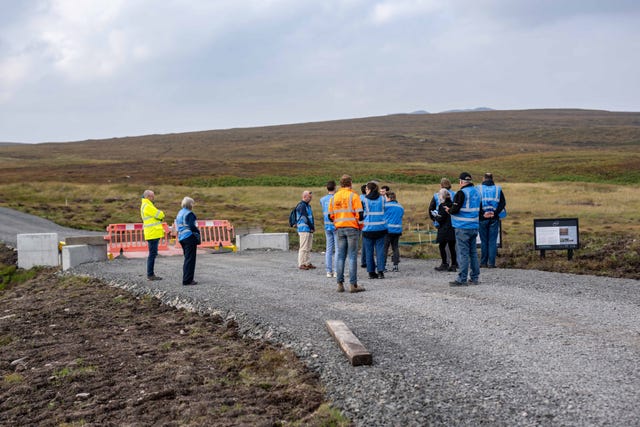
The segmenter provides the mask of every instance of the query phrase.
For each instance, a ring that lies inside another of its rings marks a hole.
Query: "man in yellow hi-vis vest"
[[[141,202],[140,214],[143,222],[144,232],[144,237],[148,244],[149,253],[147,261],[147,279],[152,281],[157,280],[161,280],[162,278],[154,274],[154,268],[155,262],[158,252],[159,241],[164,235],[164,229],[162,220],[164,219],[165,215],[163,211],[159,210],[154,206],[153,202],[155,195],[152,190],[145,190]]]

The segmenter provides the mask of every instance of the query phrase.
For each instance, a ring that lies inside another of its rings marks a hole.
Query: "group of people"
[[[429,215],[438,231],[436,241],[439,247],[442,263],[435,269],[439,271],[458,271],[457,279],[450,282],[450,286],[458,286],[475,285],[479,284],[480,267],[495,268],[500,224],[500,219],[506,217],[506,200],[501,188],[495,184],[491,173],[485,173],[482,184],[476,187],[470,174],[464,171],[459,177],[460,190],[456,192],[452,191],[450,182],[446,177],[441,180],[441,189],[434,195],[429,207]],[[481,257],[479,262],[476,248],[478,236],[480,237]]]
[[[339,190],[334,180],[326,184],[327,194],[319,200],[322,208],[326,241],[325,263],[327,277],[336,279],[339,293],[345,291],[345,263],[349,269],[349,291],[353,293],[366,290],[357,281],[357,262],[358,242],[362,236],[362,266],[366,267],[369,279],[384,279],[389,247],[392,251],[393,272],[399,271],[399,241],[403,228],[404,207],[398,201],[395,193],[387,186],[380,187],[377,182],[371,181],[361,187],[360,196],[353,189],[352,178],[346,174],[341,177]],[[429,215],[437,229],[436,241],[439,245],[441,264],[435,269],[441,271],[458,272],[456,279],[450,282],[451,287],[479,283],[480,267],[495,268],[500,219],[506,216],[506,200],[501,187],[494,184],[492,173],[485,173],[482,184],[476,187],[470,174],[464,171],[459,177],[460,191],[453,191],[447,178],[441,179],[441,189],[434,194],[429,206]],[[196,216],[193,211],[194,199],[185,196],[175,220],[177,238],[182,247],[184,256],[182,285],[197,285],[194,279],[197,249],[201,239]],[[148,244],[147,279],[151,281],[162,280],[154,271],[159,242],[164,235],[163,220],[166,214],[154,206],[155,193],[147,189],[143,194],[140,209],[145,239]],[[315,224],[311,203],[313,196],[312,191],[304,191],[296,209],[296,225],[299,238],[298,267],[302,270],[316,269],[310,260]],[[479,262],[476,245],[479,234],[481,245],[481,257]]]
[[[175,222],[177,238],[182,248],[184,257],[182,284],[186,286],[198,284],[194,279],[196,262],[197,246],[201,243],[201,239],[196,216],[192,210],[195,203],[191,197],[184,197],[181,203],[181,208],[176,217]],[[160,239],[165,236],[163,221],[165,213],[154,206],[155,193],[151,190],[145,190],[141,202],[140,213],[143,223],[143,229],[144,237],[147,242],[149,254],[147,260],[147,279],[151,281],[163,280],[160,276],[155,275],[155,260],[157,256]]]
[[[366,268],[370,279],[384,279],[388,249],[392,249],[393,271],[399,271],[399,239],[402,234],[404,210],[388,186],[379,187],[377,182],[372,181],[362,186],[360,196],[353,190],[351,177],[343,174],[338,191],[334,181],[329,181],[326,186],[328,194],[321,198],[320,203],[322,208],[326,241],[325,262],[327,277],[336,278],[339,292],[345,292],[344,267],[348,261],[350,292],[360,292],[364,290],[357,282],[357,255],[359,239],[362,235],[362,266]],[[434,269],[441,271],[458,272],[456,279],[450,282],[450,286],[460,286],[475,285],[479,283],[480,267],[495,268],[500,220],[506,216],[506,200],[501,187],[494,184],[492,173],[485,173],[482,184],[475,187],[471,174],[464,172],[459,175],[459,191],[452,191],[450,179],[444,178],[440,182],[441,189],[434,194],[429,206],[429,215],[437,230],[436,241],[439,245],[441,264]],[[316,269],[309,261],[315,224],[311,205],[312,191],[304,191],[300,202],[296,208],[298,233],[301,238],[297,264],[301,270]],[[479,235],[481,246],[481,257],[479,261],[476,244]]]
[[[327,278],[336,278],[339,292],[345,292],[345,284],[344,269],[347,262],[349,270],[349,291],[352,293],[365,291],[364,287],[358,284],[357,275],[357,262],[358,242],[362,236],[363,267],[366,267],[370,279],[382,279],[386,270],[386,260],[390,247],[392,252],[393,271],[399,271],[399,239],[402,233],[404,209],[397,201],[395,193],[387,186],[379,187],[378,182],[372,181],[363,186],[359,196],[353,189],[352,178],[348,175],[343,175],[340,180],[340,188],[336,190],[336,181],[329,181],[326,186],[328,194],[320,200],[323,214],[326,243],[325,262]],[[311,191],[303,191],[301,200],[296,208],[297,218],[297,226],[300,242],[298,257],[298,267],[303,270],[317,268],[309,262],[313,234],[315,230],[315,223],[310,203],[312,196]]]

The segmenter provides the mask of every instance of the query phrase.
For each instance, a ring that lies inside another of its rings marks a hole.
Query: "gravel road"
[[[182,257],[158,257],[155,273],[165,278],[158,282],[145,281],[145,259],[123,259],[77,266],[72,272],[94,276],[139,294],[153,294],[170,305],[236,318],[243,333],[254,338],[265,338],[292,348],[322,379],[330,399],[360,426],[486,425],[640,426],[640,369],[640,290],[638,281],[523,270],[482,269],[480,285],[452,289],[447,284],[456,274],[435,272],[436,261],[402,259],[399,273],[388,273],[385,280],[368,280],[363,269],[358,272],[366,292],[356,294],[336,293],[334,279],[325,278],[322,254],[311,254],[317,270],[303,271],[296,269],[297,252],[251,251],[240,253],[205,253],[198,256],[196,271],[197,286],[180,286]],[[324,326],[326,319],[343,320],[373,355],[373,366],[352,367]]]

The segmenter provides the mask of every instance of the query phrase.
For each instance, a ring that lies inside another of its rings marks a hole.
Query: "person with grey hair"
[[[197,219],[192,210],[195,203],[193,199],[189,197],[184,197],[181,204],[182,209],[179,211],[175,221],[178,235],[178,241],[182,247],[184,256],[182,284],[185,286],[198,284],[194,279],[195,267],[196,263],[197,247],[201,242],[200,233],[197,227]]]
[[[439,200],[437,211],[434,217],[439,223],[436,240],[439,245],[439,249],[442,262],[440,266],[434,268],[437,271],[446,271],[455,272],[457,268],[456,241],[455,231],[451,223],[451,217],[445,208],[451,208],[452,204],[452,199],[448,188],[441,188],[441,190],[436,194]],[[447,247],[451,258],[451,264],[448,263]]]
[[[477,187],[480,192],[482,197],[479,220],[479,235],[481,242],[481,250],[480,267],[489,268],[496,268],[497,242],[500,229],[500,220],[506,216],[506,200],[503,192],[501,186],[495,184],[492,173],[486,172],[484,176],[482,184]]]
[[[310,255],[312,247],[313,238],[313,234],[315,231],[315,224],[312,209],[310,203],[312,199],[312,191],[305,190],[302,194],[301,200],[296,207],[296,213],[297,221],[296,225],[299,237],[298,267],[302,270],[308,270],[317,268],[310,262]]]

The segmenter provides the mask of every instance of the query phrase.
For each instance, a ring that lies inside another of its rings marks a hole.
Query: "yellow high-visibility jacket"
[[[157,209],[149,199],[142,198],[140,212],[143,223],[145,240],[150,240],[164,237],[164,228],[161,221],[164,219],[165,215],[163,211]]]

